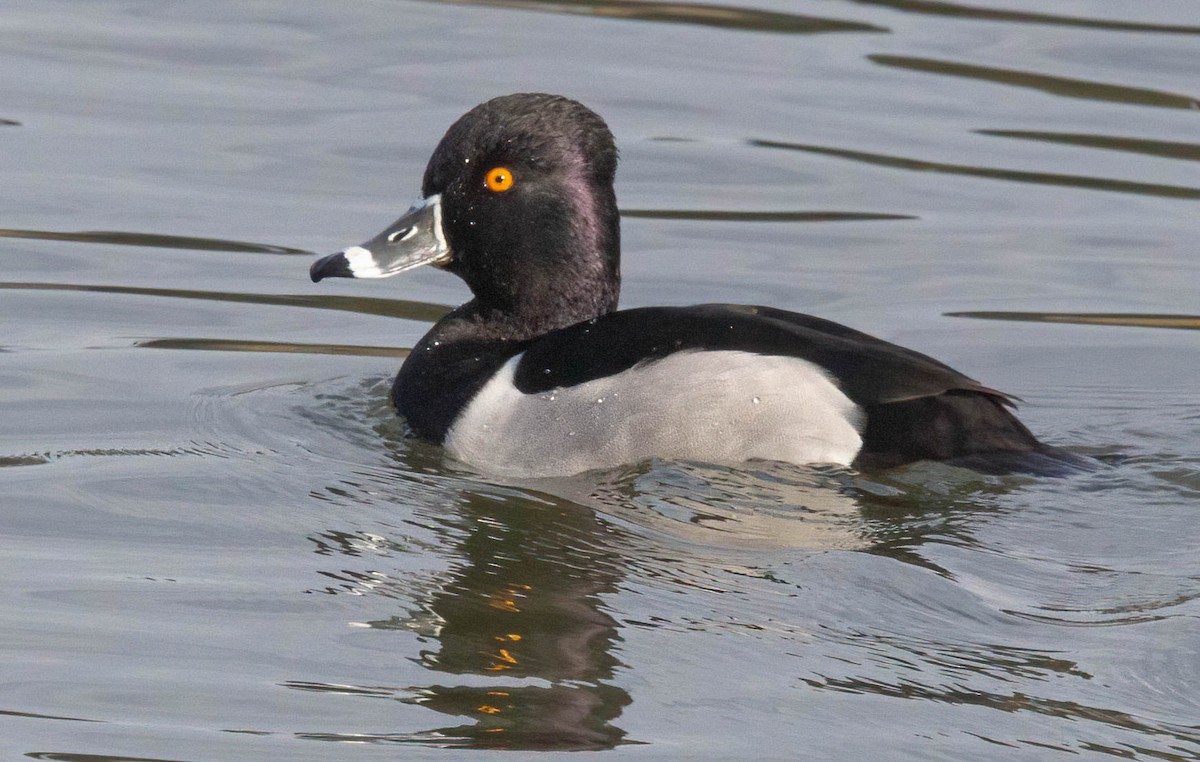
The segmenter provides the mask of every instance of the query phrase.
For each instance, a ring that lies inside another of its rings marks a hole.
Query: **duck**
[[[428,264],[462,279],[473,297],[437,321],[405,358],[390,392],[392,401],[414,436],[442,446],[452,458],[485,472],[520,477],[557,477],[660,459],[735,465],[762,460],[873,471],[924,461],[944,461],[986,473],[1034,472],[1079,458],[1038,440],[1013,412],[1017,398],[983,384],[928,356],[826,319],[765,306],[714,304],[620,309],[620,224],[614,181],[619,156],[613,135],[600,115],[573,99],[543,92],[500,96],[473,107],[449,127],[426,164],[419,201],[375,238],[314,261],[309,271],[313,283],[330,277],[381,278]]]

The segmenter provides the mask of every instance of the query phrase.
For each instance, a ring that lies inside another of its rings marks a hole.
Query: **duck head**
[[[453,273],[465,281],[475,297],[473,304],[481,312],[495,312],[536,324],[539,330],[566,326],[616,309],[619,292],[619,221],[613,183],[618,158],[613,136],[600,116],[576,101],[556,95],[524,93],[495,98],[471,109],[451,126],[434,151],[424,174],[421,199],[402,217],[370,241],[315,261],[309,272],[314,283],[326,277],[387,277],[428,263]]]

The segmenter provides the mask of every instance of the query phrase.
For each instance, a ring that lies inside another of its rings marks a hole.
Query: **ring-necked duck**
[[[1039,442],[1011,413],[1012,399],[924,355],[823,319],[766,307],[716,304],[619,310],[619,218],[613,183],[618,158],[613,138],[603,119],[580,103],[547,93],[502,96],[473,108],[450,127],[428,162],[419,203],[376,238],[314,262],[310,277],[385,277],[428,263],[463,278],[475,297],[436,323],[404,361],[392,390],[393,401],[416,435],[443,445],[454,457],[485,470],[525,476],[563,475],[658,457],[728,464],[757,458],[882,469],[922,459],[952,460],[983,471],[1036,470],[1038,458],[1067,463],[1076,458]]]

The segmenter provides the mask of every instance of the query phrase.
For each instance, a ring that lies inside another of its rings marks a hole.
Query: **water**
[[[360,759],[478,754],[474,749],[599,750],[647,758],[1190,759],[1200,758],[1200,532],[1200,416],[1196,409],[1200,133],[1200,16],[1191,2],[945,3],[834,0],[714,6],[631,2],[75,3],[14,1],[0,26],[0,159],[6,189],[0,246],[0,519],[1,747],[5,756],[63,760]],[[985,477],[933,464],[875,476],[756,463],[740,469],[663,462],[551,482],[501,482],[444,459],[438,449],[405,438],[385,399],[400,356],[465,289],[434,270],[380,282],[307,282],[310,258],[372,236],[414,200],[425,160],[447,125],[477,101],[516,90],[563,91],[606,116],[620,143],[626,306],[724,301],[763,303],[824,315],[924,351],[1024,400],[1022,418],[1047,441],[1105,459],[1110,468],[1065,479]]]

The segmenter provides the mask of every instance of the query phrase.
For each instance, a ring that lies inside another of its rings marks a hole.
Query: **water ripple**
[[[482,6],[614,19],[695,25],[734,30],[781,33],[888,32],[887,28],[859,22],[725,5],[647,0],[433,0],[445,4]]]
[[[237,340],[206,338],[161,338],[157,339],[138,341],[135,346],[149,348],[212,351],[226,351],[363,356],[371,356],[403,358],[409,354],[410,349],[375,346],[313,343],[280,342],[260,340]]]
[[[111,754],[94,754],[70,752],[35,752],[24,753],[25,757],[38,760],[47,760],[53,762],[186,762],[178,758],[163,758],[135,757]]]
[[[622,209],[621,217],[632,218],[670,220],[705,221],[763,222],[825,222],[848,221],[890,221],[919,219],[913,215],[884,213],[830,211],[750,211],[716,210],[638,209]]]
[[[0,237],[43,240],[181,249],[312,256],[313,252],[287,247],[221,239],[114,231],[85,231],[71,232],[18,229],[0,229]]]
[[[753,146],[804,152],[837,157],[874,165],[920,172],[935,172],[1017,182],[1115,192],[1179,199],[1200,199],[1200,188],[1137,182],[1097,177],[993,168],[937,162],[823,146],[757,139],[751,139],[747,143]]]
[[[866,57],[876,64],[903,69],[972,79],[1031,89],[1066,97],[1156,107],[1195,110],[1200,108],[1200,98],[1163,91],[1048,75],[1035,72],[1007,69],[929,58],[880,54],[874,54]]]
[[[343,311],[428,322],[434,322],[446,314],[450,308],[430,303],[405,300],[314,294],[292,295],[266,294],[123,286],[34,282],[0,282],[0,289],[67,291],[145,296],[298,307]]]
[[[884,7],[903,12],[977,20],[1011,22],[1130,32],[1141,32],[1200,35],[1200,26],[1161,24],[1068,16],[966,5],[935,0],[843,0],[854,4]]]
[[[974,131],[978,134],[1092,148],[1096,148],[1191,161],[1200,161],[1200,144],[1092,134],[1009,130],[980,129]]]
[[[101,720],[68,716],[57,715],[11,710],[0,710],[0,716],[56,720],[74,722],[99,723],[106,722]]]
[[[1152,737],[1158,736],[1189,744],[1200,744],[1200,735],[1197,728],[1167,723],[1153,723],[1123,711],[1088,705],[1079,702],[1032,696],[1025,692],[1004,693],[970,690],[957,687],[943,687],[925,686],[904,681],[887,681],[863,677],[843,678],[831,678],[823,676],[819,679],[805,679],[806,683],[814,688],[856,694],[870,694],[892,698],[934,701],[942,704],[979,706],[1006,712],[1028,712],[1095,723]],[[1179,755],[1157,751],[1152,755],[1161,759],[1175,760],[1196,759],[1192,750]],[[1085,748],[1090,745],[1085,738],[1079,738],[1079,748]],[[1079,749],[1068,747],[1060,747],[1062,751],[1075,752]],[[1013,739],[1017,745],[1035,742]],[[1045,743],[1035,743],[1044,748]]]
[[[960,311],[943,313],[946,316],[993,320],[1114,326],[1200,330],[1200,316],[1172,314],[1126,313],[1065,313],[1043,312],[1001,311]]]
[[[35,465],[42,465],[65,459],[83,457],[111,458],[116,457],[172,457],[196,455],[211,455],[216,453],[207,451],[205,447],[178,447],[176,448],[95,448],[58,450],[39,453],[26,453],[14,455],[0,455],[0,467],[13,467]]]

